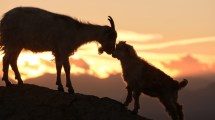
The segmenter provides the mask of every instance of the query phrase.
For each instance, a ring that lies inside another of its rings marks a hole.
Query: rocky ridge
[[[104,98],[99,98],[95,96],[89,95],[85,95],[77,93],[72,95],[47,88],[29,84],[26,84],[22,86],[15,85],[10,87],[6,87],[0,86],[0,120],[149,120],[149,119],[142,117],[138,115],[134,115],[128,110],[119,102],[106,97]]]

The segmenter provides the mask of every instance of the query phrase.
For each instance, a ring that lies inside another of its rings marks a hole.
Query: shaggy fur
[[[153,66],[143,59],[140,58],[136,53],[133,47],[129,45],[122,41],[116,45],[116,48],[112,55],[115,58],[119,59],[121,63],[123,74],[124,81],[127,83],[127,88],[128,94],[126,100],[123,105],[127,106],[132,100],[132,94],[135,101],[134,105],[134,109],[133,112],[137,114],[139,107],[140,109],[139,101],[139,97],[141,93],[141,92],[152,97],[157,97],[164,106],[165,106],[166,110],[169,114],[173,120],[183,120],[183,116],[182,107],[177,101],[178,95],[178,91],[187,85],[188,81],[187,80],[183,80],[183,81],[179,83],[179,82],[174,80],[169,76],[160,70]]]
[[[17,7],[7,12],[2,19],[0,25],[0,48],[5,54],[3,58],[3,72],[4,72],[2,80],[4,80],[7,86],[12,85],[8,79],[8,69],[10,64],[15,74],[15,78],[18,80],[18,84],[23,84],[20,74],[17,67],[17,59],[22,49],[30,50],[34,52],[38,52],[51,51],[55,57],[57,73],[57,80],[58,90],[64,91],[61,81],[61,70],[63,66],[66,74],[66,84],[70,93],[74,93],[74,91],[70,79],[70,71],[69,56],[75,52],[80,46],[89,42],[95,41],[101,44],[101,48],[98,49],[100,54],[104,51],[109,54],[110,54],[114,51],[117,34],[114,23],[113,19],[109,16],[108,20],[110,21],[111,27],[107,26],[103,26],[86,23],[81,22],[68,16],[52,13],[38,8],[26,7]]]

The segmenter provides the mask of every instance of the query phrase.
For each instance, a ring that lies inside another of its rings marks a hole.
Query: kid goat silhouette
[[[132,46],[125,43],[127,42],[124,41],[120,41],[116,46],[116,48],[112,55],[113,57],[118,59],[121,63],[124,81],[127,83],[127,93],[128,91],[127,97],[124,103],[125,107],[126,105],[127,107],[132,100],[132,94],[135,101],[134,102],[134,108],[133,113],[137,113],[139,108],[140,108],[139,99],[140,94],[143,93],[152,97],[157,97],[160,101],[165,107],[167,112],[168,112],[172,119],[173,120],[183,120],[183,116],[182,107],[177,101],[178,95],[178,91],[186,86],[188,82],[187,80],[183,80],[182,82],[179,82],[175,80],[163,72],[159,69],[150,64],[146,61],[138,56],[136,52]]]

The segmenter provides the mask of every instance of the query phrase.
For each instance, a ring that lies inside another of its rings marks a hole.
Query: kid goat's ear
[[[118,45],[119,44],[126,44],[126,41],[119,41]]]

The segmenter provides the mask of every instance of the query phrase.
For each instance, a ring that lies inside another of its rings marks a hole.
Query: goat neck
[[[104,26],[97,25],[87,24],[82,24],[84,25],[80,25],[82,26],[80,27],[78,32],[79,32],[78,40],[83,41],[82,43],[86,43],[94,41],[98,41],[99,43],[99,41],[102,36],[102,35],[104,32],[105,31]]]
[[[121,59],[120,60],[121,64],[124,70],[126,67],[126,69],[129,68],[133,68],[134,66],[139,64],[141,62],[138,62],[142,60],[138,57],[131,56],[133,57],[125,57]]]

